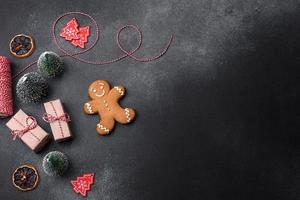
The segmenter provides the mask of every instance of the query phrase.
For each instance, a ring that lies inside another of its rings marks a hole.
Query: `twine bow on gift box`
[[[24,129],[18,130],[11,130],[11,133],[13,137],[13,141],[14,140],[18,137],[22,137],[24,134],[33,129],[36,128],[37,124],[37,122],[35,118],[31,116],[28,116],[26,119],[26,126],[24,126]]]
[[[57,121],[62,121],[69,122],[71,121],[70,116],[66,113],[63,114],[59,116],[54,116],[48,113],[44,113],[43,118],[44,121],[48,123],[51,123]]]

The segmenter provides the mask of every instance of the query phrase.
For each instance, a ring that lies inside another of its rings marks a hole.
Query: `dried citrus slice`
[[[33,52],[35,48],[35,46],[33,38],[30,36],[29,36],[22,34],[21,34],[14,36],[10,43],[10,51],[15,57],[22,58],[30,56]]]
[[[22,165],[15,170],[12,177],[13,183],[13,185],[17,188],[22,191],[29,191],[35,189],[39,181],[39,176],[37,171],[36,168],[31,165]]]

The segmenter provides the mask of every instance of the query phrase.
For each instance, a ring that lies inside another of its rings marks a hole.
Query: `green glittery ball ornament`
[[[46,174],[50,176],[60,176],[64,174],[67,170],[69,165],[69,162],[67,157],[64,153],[57,151],[53,151],[51,152],[50,152],[44,157],[43,162],[43,168]]]
[[[48,85],[46,81],[39,73],[35,72],[29,72],[31,73],[24,74],[18,81],[16,87],[16,93],[21,102],[26,103],[36,103],[41,101],[47,96],[48,92]]]
[[[41,74],[46,77],[55,77],[62,73],[62,72],[64,68],[62,60],[56,53],[49,51],[45,51],[47,52],[42,53],[39,58],[37,63],[38,69]]]

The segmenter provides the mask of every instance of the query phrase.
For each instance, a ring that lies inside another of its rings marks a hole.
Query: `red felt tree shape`
[[[80,39],[73,39],[71,43],[75,46],[79,46],[81,48],[85,48],[85,43],[88,41],[89,33],[90,35],[89,28],[88,26],[84,27],[80,27],[79,30],[79,31],[77,35],[79,38]]]
[[[61,31],[60,36],[64,38],[69,41],[76,39],[76,40],[79,39],[78,32],[79,34],[78,25],[76,18],[73,18],[73,19],[69,21],[65,27],[64,26],[62,33]]]
[[[87,193],[90,189],[91,184],[93,184],[94,180],[94,175],[93,173],[91,174],[84,174],[83,176],[79,177],[78,176],[76,180],[71,180],[71,183],[75,192],[80,194],[85,197],[86,197]]]

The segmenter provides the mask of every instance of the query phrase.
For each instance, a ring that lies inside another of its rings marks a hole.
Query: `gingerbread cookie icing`
[[[96,129],[98,133],[102,135],[106,135],[110,133],[114,127],[116,121],[122,124],[126,124],[131,122],[135,116],[135,111],[131,108],[122,108],[119,104],[119,99],[125,95],[125,88],[122,86],[116,86],[111,90],[109,83],[103,80],[97,80],[92,83],[89,87],[88,93],[92,101],[85,103],[84,108],[84,112],[87,114],[94,114],[98,113],[101,120],[97,125]]]

